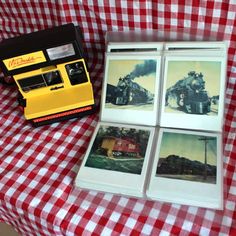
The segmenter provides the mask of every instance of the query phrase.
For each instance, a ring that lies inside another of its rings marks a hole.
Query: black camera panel
[[[65,65],[66,69],[71,85],[75,85],[83,83],[88,82],[88,79],[85,70],[83,62],[78,62],[69,64]]]
[[[23,79],[19,80],[18,82],[21,88],[24,92],[29,92],[31,90],[43,87],[46,87],[45,81],[44,80],[42,76],[43,75],[37,75],[35,76],[30,77]]]

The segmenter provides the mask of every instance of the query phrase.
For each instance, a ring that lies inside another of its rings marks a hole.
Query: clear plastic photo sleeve
[[[154,128],[149,127],[145,127],[107,123],[100,122],[97,126],[83,161],[75,181],[75,185],[80,188],[113,193],[123,195],[138,197],[143,197],[146,181],[146,176],[148,168],[149,160],[151,156],[153,139],[154,137]]]
[[[108,122],[127,123],[139,125],[148,125],[153,126],[157,125],[158,120],[159,98],[159,88],[161,64],[161,56],[156,53],[142,54],[144,53],[131,53],[127,54],[119,53],[109,53],[106,55],[105,72],[102,94],[101,109],[100,120]]]
[[[148,198],[161,201],[208,208],[221,209],[223,204],[223,189],[222,156],[222,139],[221,134],[172,129],[165,129],[161,128],[159,133],[155,156],[149,184],[147,191]]]
[[[224,103],[226,68],[226,58],[223,52],[216,52],[214,51],[208,52],[204,50],[195,51],[195,56],[189,56],[190,52],[186,52],[184,54],[177,56],[170,52],[164,58],[165,63],[162,90],[160,126],[163,127],[168,127],[212,131],[221,131],[223,123]]]

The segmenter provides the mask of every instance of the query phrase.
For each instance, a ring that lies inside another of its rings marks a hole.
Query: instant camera
[[[34,126],[38,126],[76,117],[81,117],[93,113],[95,109],[93,90],[89,75],[87,69],[82,46],[82,36],[79,28],[70,23],[68,24],[35,32],[4,40],[0,43],[0,66],[4,75],[13,77],[19,89],[20,94],[19,103],[24,109],[24,115],[26,119],[32,122]]]

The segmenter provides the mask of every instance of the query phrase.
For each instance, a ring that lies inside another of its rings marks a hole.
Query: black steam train
[[[181,80],[180,80],[174,85],[167,89],[165,99],[165,105],[175,109],[178,109],[187,113],[196,114],[206,114],[210,112],[211,110],[211,99],[208,95],[207,91],[205,89],[205,82],[203,79],[203,75],[200,71],[200,73],[196,73],[195,71],[189,71],[188,76]]]
[[[154,96],[155,95],[150,92],[135,82],[133,82],[133,78],[131,74],[129,74],[124,77],[119,79],[117,86],[113,86],[109,84],[108,85],[107,90],[106,103],[111,103],[117,105],[127,105],[148,104],[152,104],[153,102]]]

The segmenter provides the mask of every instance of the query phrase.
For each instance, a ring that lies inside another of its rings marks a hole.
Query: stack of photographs
[[[75,185],[80,188],[94,190],[169,202],[217,209],[221,209],[223,205],[222,150],[222,133],[227,53],[227,45],[223,42],[182,42],[162,43],[108,43],[101,103],[100,120],[96,128],[75,181]]]

